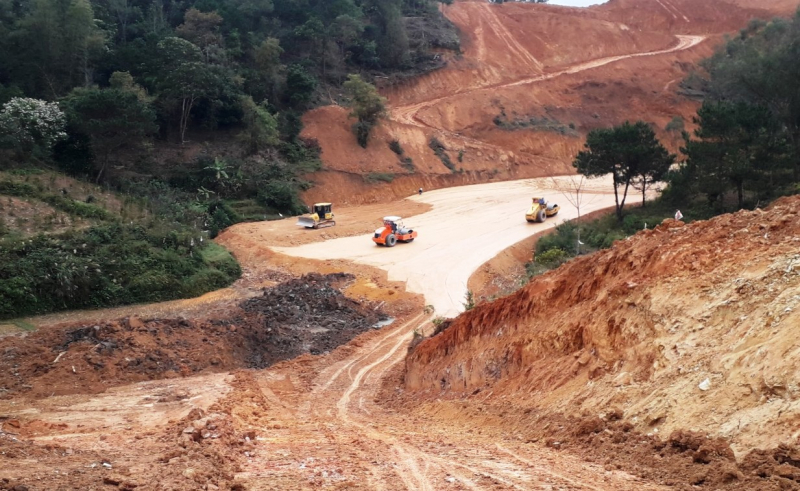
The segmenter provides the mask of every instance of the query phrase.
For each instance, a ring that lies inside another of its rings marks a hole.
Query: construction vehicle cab
[[[300,216],[296,225],[315,229],[329,227],[335,225],[334,216],[332,212],[332,203],[316,203],[312,206],[311,214]]]
[[[548,203],[546,199],[542,197],[534,197],[530,208],[529,209],[526,214],[526,220],[529,222],[536,222],[540,223],[545,221],[549,217],[555,216],[558,212],[560,208],[559,205]]]
[[[398,242],[412,242],[417,236],[417,232],[404,226],[402,219],[398,216],[387,216],[383,218],[383,227],[376,229],[372,240],[378,245],[382,245],[388,247],[393,247]]]

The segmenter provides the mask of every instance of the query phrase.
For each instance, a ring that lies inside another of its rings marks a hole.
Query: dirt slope
[[[219,319],[196,319],[174,318],[144,320],[134,317],[95,324],[71,324],[35,331],[27,335],[0,338],[0,399],[27,398],[102,392],[111,387],[147,380],[183,377],[200,373],[228,371],[246,367],[263,368],[282,360],[291,359],[305,353],[320,354],[347,342],[387,317],[368,301],[357,302],[343,295],[340,288],[356,282],[354,276],[341,273],[327,275],[311,274],[284,282],[240,303]]]
[[[688,225],[669,219],[657,227],[615,244],[613,248],[574,261],[533,281],[520,292],[460,315],[446,331],[420,344],[407,361],[406,388],[425,395],[452,398],[483,392],[493,399],[554,413],[595,415],[619,407],[627,421],[643,432],[667,434],[677,429],[704,430],[731,442],[736,453],[797,442],[800,406],[797,382],[800,353],[797,331],[800,321],[800,197],[783,198],[766,210],[744,211]]]
[[[534,177],[572,172],[570,162],[589,130],[643,117],[655,127],[660,138],[677,151],[681,132],[664,129],[673,118],[680,117],[689,125],[698,103],[678,94],[678,83],[692,71],[697,61],[710,55],[724,33],[736,32],[754,17],[766,18],[790,13],[790,2],[742,0],[614,0],[598,7],[580,9],[529,3],[490,4],[484,1],[459,1],[445,8],[445,14],[460,30],[463,53],[446,55],[447,67],[382,91],[389,101],[390,115],[375,131],[366,150],[356,145],[346,107],[326,106],[306,114],[304,135],[319,140],[326,169],[309,177],[318,184],[306,193],[307,200],[335,199],[346,203],[385,202],[405,196],[420,186],[427,189],[503,179]],[[439,139],[452,163],[450,170],[428,145],[432,137]],[[363,178],[373,171],[393,175],[392,183],[366,182]],[[405,150],[402,156],[392,153],[387,143],[397,139]]]

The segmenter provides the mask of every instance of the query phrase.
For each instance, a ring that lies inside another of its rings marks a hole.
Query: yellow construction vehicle
[[[316,229],[334,226],[337,223],[333,220],[332,203],[315,203],[312,209],[312,213],[299,217],[297,224],[299,226]]]
[[[526,220],[529,222],[538,222],[540,223],[545,221],[547,217],[551,217],[556,215],[560,208],[558,204],[549,204],[545,198],[534,197],[532,200],[532,204],[526,215]]]

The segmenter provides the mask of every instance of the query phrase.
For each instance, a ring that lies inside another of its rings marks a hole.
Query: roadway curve
[[[693,48],[705,40],[707,36],[697,35],[678,35],[676,45],[666,49],[653,51],[614,56],[587,61],[557,71],[497,84],[489,84],[466,91],[423,101],[408,105],[395,107],[391,111],[391,118],[398,122],[419,127],[432,128],[416,116],[422,110],[452,98],[475,92],[494,90],[542,82],[561,76],[582,72],[627,59],[668,54]],[[440,128],[433,128],[440,131],[445,131]]]
[[[369,236],[346,237],[294,247],[272,247],[277,251],[290,256],[320,259],[345,259],[387,270],[391,281],[405,281],[409,291],[424,294],[427,304],[433,305],[437,314],[452,317],[462,311],[469,277],[478,268],[503,250],[532,235],[566,220],[577,218],[577,210],[569,204],[558,189],[569,189],[570,177],[532,179],[448,188],[428,192],[407,199],[432,204],[432,210],[406,220],[406,225],[418,231],[419,237],[411,244],[398,244],[392,249],[376,246]],[[583,214],[615,205],[610,179],[589,180],[581,211]],[[524,215],[533,196],[544,195],[551,201],[561,205],[561,213],[542,224],[526,223]],[[391,205],[386,205],[384,215],[394,215]],[[379,217],[375,216],[375,227],[380,225]]]
[[[400,244],[390,251],[375,246],[368,237],[348,237],[296,247],[279,247],[273,248],[286,255],[319,259],[346,259],[388,270],[390,280],[405,281],[409,291],[423,294],[439,315],[454,316],[461,312],[469,276],[479,267],[507,247],[563,220],[578,217],[577,209],[568,205],[559,189],[569,189],[567,179],[540,178],[513,182],[494,183],[438,190],[413,199],[434,205],[431,211],[415,217],[406,224],[419,232],[419,238],[412,244]],[[544,74],[394,108],[391,116],[399,122],[422,127],[429,127],[416,116],[418,112],[457,95],[541,82],[565,75],[578,73],[631,58],[664,55],[692,48],[704,40],[705,36],[677,36],[677,44],[667,49],[602,58],[580,63],[555,72]],[[562,210],[557,219],[541,225],[530,225],[524,221],[523,214],[531,197],[544,194],[552,201],[561,201]],[[600,180],[592,185],[593,196],[581,211],[585,213],[612,206],[614,201],[609,180]],[[386,205],[386,215],[393,214],[391,206]],[[484,142],[474,141],[483,146],[489,145]]]

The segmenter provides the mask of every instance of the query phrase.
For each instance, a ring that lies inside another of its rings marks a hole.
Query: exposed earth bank
[[[656,438],[641,445],[657,445],[658,435],[671,436],[660,450],[684,447],[699,451],[698,444],[671,444],[676,431],[696,431],[732,445],[725,458],[742,457],[739,470],[744,472],[761,449],[782,448],[776,465],[800,466],[794,446],[798,438],[798,355],[796,330],[800,323],[800,197],[780,199],[766,210],[745,211],[687,225],[672,219],[593,255],[580,258],[537,278],[514,295],[480,306],[458,317],[442,332],[418,345],[408,359],[404,385],[414,398],[451,400],[456,413],[471,413],[473,401],[493,408],[489,414],[517,414],[505,422],[521,432],[551,437],[563,445],[585,433],[597,447],[619,439],[616,432],[634,430]],[[761,476],[772,484],[793,488],[800,482],[798,468],[782,467]],[[731,479],[735,489],[757,489],[730,476],[712,481],[718,486]],[[569,419],[597,422],[593,429],[576,431]],[[433,403],[425,410],[438,413],[442,408]]]
[[[768,210],[739,213],[688,226],[672,221],[541,277],[517,293],[464,314],[431,339],[434,315],[416,290],[440,296],[438,314],[459,311],[469,273],[504,248],[540,230],[520,220],[533,193],[556,193],[551,186],[498,182],[480,190],[452,189],[399,203],[390,211],[417,218],[407,224],[422,227],[418,242],[378,253],[367,235],[391,207],[342,208],[341,203],[389,203],[418,189],[565,173],[587,130],[645,116],[674,151],[682,138],[665,127],[677,117],[689,122],[698,104],[679,85],[725,32],[736,32],[752,18],[791,14],[796,0],[612,0],[602,7],[580,10],[512,2],[459,1],[442,9],[461,29],[463,54],[449,58],[447,68],[382,92],[389,98],[390,119],[377,128],[366,150],[356,145],[344,107],[324,107],[307,114],[305,136],[319,139],[326,170],[308,177],[317,184],[304,197],[309,201],[333,201],[341,215],[335,230],[305,231],[288,222],[234,226],[216,239],[234,252],[245,273],[233,288],[182,302],[47,317],[70,323],[37,322],[40,332],[0,341],[0,489],[22,491],[71,489],[236,490],[281,489],[433,490],[582,489],[613,491],[682,489],[779,490],[800,488],[797,327],[800,323],[800,198],[783,199]],[[392,268],[420,275],[406,284],[391,282]],[[390,325],[372,329],[382,311],[397,319]],[[388,147],[394,138],[403,146],[400,155]],[[306,273],[338,275],[292,280]],[[607,201],[610,186],[593,191]]]
[[[668,124],[678,118],[688,131],[700,101],[680,85],[700,60],[711,55],[725,34],[735,33],[754,18],[769,19],[777,15],[791,15],[798,4],[789,0],[614,0],[597,7],[582,9],[518,2],[492,4],[482,1],[457,1],[443,9],[444,14],[458,27],[463,53],[443,53],[447,67],[381,91],[388,99],[389,117],[375,129],[366,148],[361,148],[352,133],[348,108],[332,105],[306,113],[304,135],[320,142],[324,170],[307,177],[317,184],[304,193],[307,201],[333,201],[352,204],[389,202],[409,195],[419,187],[429,189],[502,180],[558,175],[572,172],[571,162],[590,130],[641,118],[652,124],[660,140],[676,153],[682,143],[680,130],[668,129]],[[388,144],[396,139],[403,153],[397,155]]]
[[[357,302],[343,295],[341,289],[356,278],[352,275],[341,273],[328,275],[310,274],[265,289],[262,294],[244,301],[226,315],[216,319],[141,319],[134,317],[91,325],[68,325],[40,330],[25,336],[11,336],[0,339],[0,384],[3,388],[0,398],[13,399],[21,396],[37,398],[58,395],[99,393],[116,386],[147,380],[167,379],[212,372],[225,372],[241,368],[261,368],[308,353],[316,355],[329,352],[389,318],[368,301]]]

